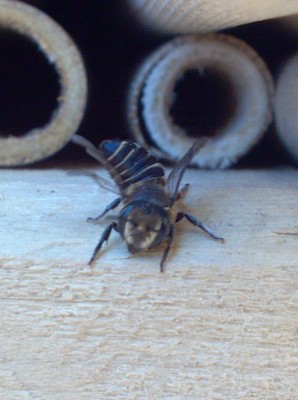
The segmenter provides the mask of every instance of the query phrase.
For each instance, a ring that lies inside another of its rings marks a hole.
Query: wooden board
[[[185,201],[186,208],[198,217],[216,233],[226,238],[226,244],[215,242],[185,222],[180,223],[175,243],[164,274],[159,273],[160,251],[131,256],[118,236],[114,233],[92,270],[86,264],[109,218],[97,225],[87,224],[85,218],[98,214],[115,195],[98,188],[92,180],[83,176],[68,176],[64,170],[1,170],[0,186],[0,397],[6,400],[31,399],[200,399],[298,399],[298,284],[298,261],[297,256],[298,234],[298,171],[289,169],[265,171],[188,171],[185,180],[193,184]]]

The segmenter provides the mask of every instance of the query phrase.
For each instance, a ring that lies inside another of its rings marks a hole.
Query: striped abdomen
[[[163,167],[154,156],[150,155],[146,150],[135,143],[131,142],[112,140],[105,140],[100,145],[100,149],[105,160],[105,166],[121,190],[122,192],[131,185],[141,183],[155,183],[165,185],[165,172]]]

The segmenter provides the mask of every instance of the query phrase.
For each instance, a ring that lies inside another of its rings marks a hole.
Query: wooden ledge
[[[251,171],[189,171],[184,179],[192,184],[185,202],[186,207],[216,233],[226,238],[226,244],[216,243],[185,222],[179,224],[175,245],[163,275],[159,273],[160,251],[131,256],[118,236],[114,234],[93,268],[88,268],[86,264],[108,220],[98,225],[86,224],[86,217],[97,215],[115,196],[98,188],[92,180],[83,176],[69,176],[65,170],[2,170],[0,180],[0,392],[4,399],[127,399],[154,398],[189,399],[262,399],[267,398],[294,399],[297,392],[297,353],[294,348],[297,344],[298,264],[297,252],[298,238],[298,171],[291,169]]]

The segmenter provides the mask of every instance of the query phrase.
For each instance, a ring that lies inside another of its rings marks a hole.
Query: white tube
[[[87,82],[85,69],[79,52],[73,41],[61,27],[49,17],[37,9],[18,1],[0,0],[0,28],[14,31],[31,39],[44,54],[50,64],[53,64],[58,73],[61,90],[58,101],[58,107],[53,112],[50,121],[44,126],[30,131],[19,137],[9,136],[11,137],[0,136],[0,166],[8,166],[25,165],[45,158],[60,150],[69,140],[81,121],[85,108],[87,92]]]
[[[275,123],[277,132],[281,141],[287,150],[298,164],[298,90],[297,92],[298,84],[298,54],[297,54],[288,60],[282,69],[279,77],[277,83],[274,107],[275,111]]]
[[[294,14],[298,12],[298,0],[237,0],[239,1],[229,0],[132,0],[126,0],[132,11],[141,22],[150,29],[155,29],[167,33],[202,33],[240,25],[252,22]]]
[[[272,110],[273,83],[270,73],[261,58],[247,45],[242,41],[227,35],[211,34],[204,36],[187,36],[173,40],[160,48],[146,59],[137,72],[131,86],[128,98],[128,118],[130,128],[135,139],[147,147],[152,143],[170,160],[176,160],[189,148],[194,140],[185,130],[183,126],[179,126],[173,122],[173,117],[170,112],[175,94],[175,87],[188,70],[206,71],[210,70],[222,80],[227,83],[227,90],[221,93],[223,103],[232,97],[233,107],[233,112],[227,114],[224,124],[217,127],[216,137],[211,137],[208,143],[193,160],[194,165],[207,168],[225,168],[237,161],[239,157],[247,153],[250,149],[261,137],[271,120]],[[192,105],[186,103],[180,106],[186,109]],[[212,116],[213,106],[210,111],[212,118],[216,119],[217,115]],[[200,109],[196,111],[200,116]]]

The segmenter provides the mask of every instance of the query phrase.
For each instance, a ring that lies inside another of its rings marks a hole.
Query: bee
[[[91,222],[96,222],[121,203],[122,207],[117,222],[110,223],[103,232],[88,264],[92,264],[103,245],[108,239],[113,229],[120,234],[131,254],[146,251],[153,249],[165,242],[166,244],[160,264],[160,271],[164,272],[164,266],[173,243],[174,235],[174,225],[184,218],[192,224],[200,228],[212,238],[223,242],[225,240],[214,234],[194,216],[188,213],[176,211],[176,203],[184,197],[189,187],[188,183],[179,191],[181,181],[187,167],[193,158],[205,144],[206,138],[198,138],[191,147],[175,166],[166,179],[165,169],[155,156],[151,155],[146,149],[133,142],[114,140],[104,140],[97,149],[90,141],[76,134],[71,137],[73,142],[85,148],[86,152],[100,162],[107,170],[119,189],[120,195],[113,201],[95,218],[87,218]]]

